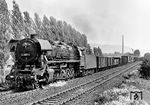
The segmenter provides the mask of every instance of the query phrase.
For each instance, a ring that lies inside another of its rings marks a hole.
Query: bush
[[[142,62],[140,69],[139,68],[139,72],[142,78],[149,79],[150,75],[150,60],[146,59]]]

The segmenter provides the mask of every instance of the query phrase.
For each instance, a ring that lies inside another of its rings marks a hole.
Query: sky
[[[121,45],[122,34],[123,36],[124,34],[124,42],[125,46],[127,46],[133,49],[145,49],[150,52],[150,0],[15,0],[19,5],[21,12],[28,11],[33,18],[35,12],[39,14],[41,18],[45,15],[48,17],[52,16],[56,18],[58,20],[63,20],[70,24],[76,29],[82,33],[86,34],[89,43],[109,44],[110,45]],[[12,0],[6,0],[9,10],[12,10]]]

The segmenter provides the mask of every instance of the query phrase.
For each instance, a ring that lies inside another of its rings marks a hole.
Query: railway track
[[[4,96],[5,95],[13,93],[13,90],[8,88],[6,84],[3,86],[2,85],[2,89],[0,91],[0,97]]]
[[[102,76],[103,75],[108,74],[106,73],[113,74],[112,71],[114,71],[114,72],[119,69],[120,70],[121,70],[130,66],[134,64],[131,64],[133,63],[126,65],[114,68],[113,68],[110,70],[106,70],[102,72],[99,72],[92,75],[94,76],[90,75],[83,78],[79,78],[71,80],[70,80],[66,83],[69,84],[59,88],[56,87],[46,86],[45,89],[37,89],[28,91],[18,92],[4,91],[6,92],[0,92],[1,95],[0,96],[1,97],[0,100],[0,105],[10,105],[8,104],[14,105],[18,104],[23,105],[27,104],[28,105],[33,103],[34,104],[38,104],[36,103],[42,101],[42,99],[46,99],[48,97],[53,96],[57,96],[57,98],[59,98],[59,94],[58,96],[55,94],[58,94],[64,91],[65,90],[69,90],[69,88],[72,89],[69,87],[78,87],[75,85],[79,85],[78,86],[82,83],[85,83],[85,82],[90,80],[93,78],[95,79],[95,78],[99,77],[100,74],[101,76],[102,81],[103,80],[109,78],[106,76]],[[81,92],[86,88],[91,85],[95,86],[93,85],[95,84],[90,84],[88,86],[87,85],[85,84],[86,85],[81,87],[83,88],[78,88],[78,91],[74,91],[75,94],[77,94],[77,92]],[[64,98],[62,95],[62,99],[61,97],[60,101],[64,100]],[[97,81],[95,81],[95,83],[100,83]],[[68,96],[71,94],[67,95],[66,93],[66,96]],[[82,81],[86,81],[84,82]],[[57,103],[55,104],[57,105]],[[53,95],[54,94],[56,95]],[[38,101],[39,100],[41,101]]]
[[[67,103],[68,103],[79,98],[80,96],[85,95],[85,94],[90,92],[94,90],[99,87],[102,87],[104,84],[105,83],[114,78],[120,75],[121,74],[126,72],[132,68],[138,65],[139,63],[140,62],[136,63],[133,65],[122,70],[119,69],[112,72],[110,72],[107,74],[105,74],[102,76],[93,80],[87,82],[74,87],[68,89],[55,94],[48,97],[40,100],[30,104],[33,105],[44,105],[42,104],[47,105],[67,105]]]
[[[0,97],[5,95],[13,93],[13,91],[11,90],[7,90],[9,91],[4,91],[0,92]]]

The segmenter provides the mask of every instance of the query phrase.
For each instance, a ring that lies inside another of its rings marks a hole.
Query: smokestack
[[[124,35],[122,35],[122,56],[124,53]]]
[[[31,39],[36,38],[37,34],[31,34]]]

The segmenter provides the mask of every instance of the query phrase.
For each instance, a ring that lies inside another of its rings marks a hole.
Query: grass
[[[132,86],[130,87],[124,84],[125,85],[121,87],[123,88],[118,88],[114,87],[114,88],[103,92],[102,94],[98,95],[97,94],[97,98],[93,101],[97,104],[94,105],[148,105],[144,100],[140,100],[136,101],[130,100],[130,90],[134,89],[133,88]]]
[[[132,78],[136,78],[136,75],[138,78],[138,72],[134,72],[127,74],[124,76],[122,77],[126,80],[124,80],[112,88],[112,89],[104,91],[103,93],[99,94],[98,93],[96,97],[98,97],[94,100],[95,104],[96,105],[148,105],[148,103],[143,100],[136,101],[130,100],[130,91],[133,90],[139,90],[138,88],[134,86],[134,82],[136,81],[132,81]]]

